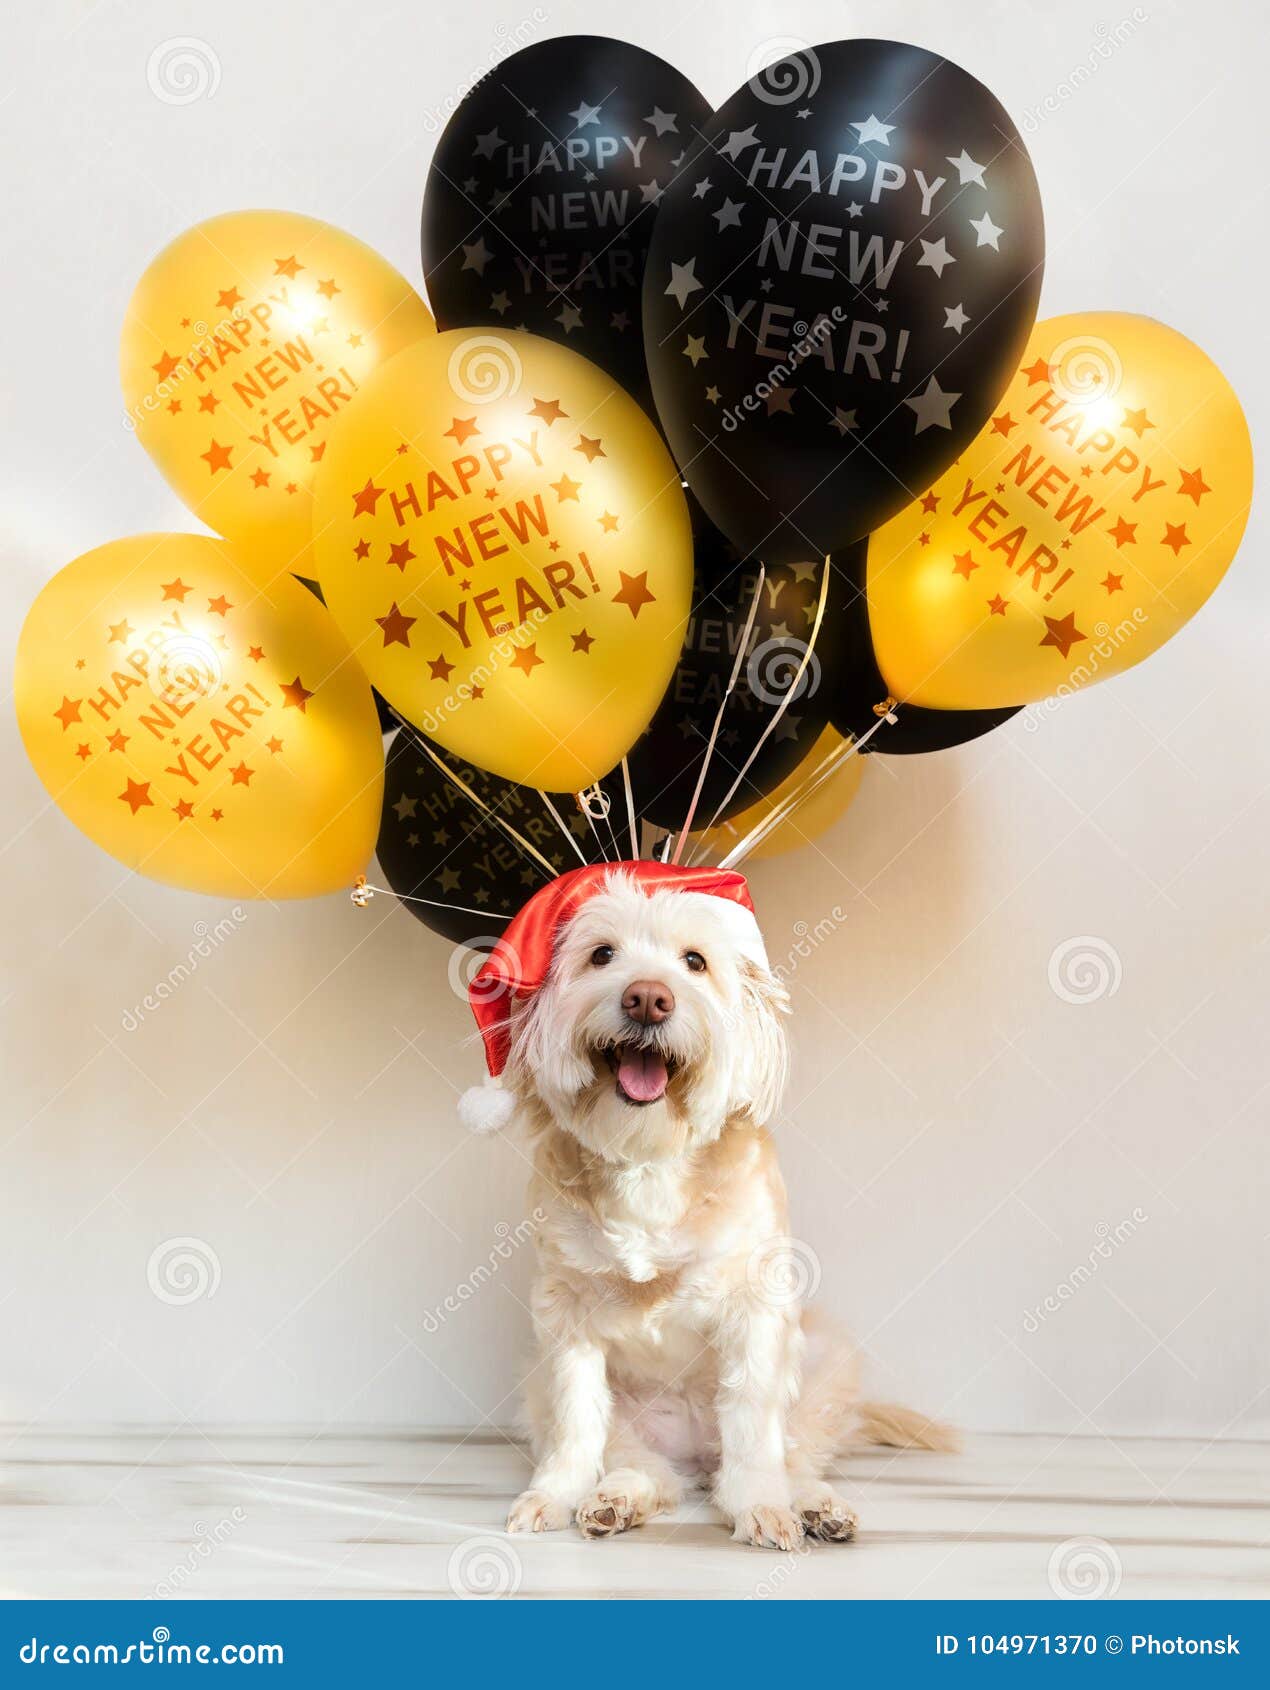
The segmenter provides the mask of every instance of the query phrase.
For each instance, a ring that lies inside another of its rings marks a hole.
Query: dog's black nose
[[[675,1009],[675,998],[669,987],[660,981],[634,981],[627,989],[622,1000],[622,1008],[629,1019],[644,1025],[656,1025],[665,1020]]]

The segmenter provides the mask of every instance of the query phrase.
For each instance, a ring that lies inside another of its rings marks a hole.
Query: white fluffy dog
[[[575,1521],[587,1537],[619,1533],[677,1505],[681,1473],[709,1479],[716,1503],[743,1543],[790,1551],[805,1537],[849,1540],[856,1518],[822,1475],[848,1438],[946,1448],[945,1431],[906,1410],[857,1404],[852,1355],[836,1334],[804,1313],[798,1296],[802,1247],[789,1240],[785,1193],[767,1123],[776,1111],[786,1076],[786,991],[769,969],[757,926],[747,908],[701,892],[645,890],[616,870],[557,933],[546,982],[512,1013],[510,1052],[504,1079],[535,1145],[531,1203],[546,1216],[536,1232],[539,1266],[531,1300],[539,1354],[526,1385],[535,1457],[533,1480],[509,1511],[508,1530],[552,1531]]]

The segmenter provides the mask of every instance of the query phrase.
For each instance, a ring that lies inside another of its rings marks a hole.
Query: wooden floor
[[[734,1545],[705,1500],[695,1493],[678,1513],[616,1540],[587,1543],[572,1530],[533,1539],[502,1532],[507,1505],[527,1477],[525,1454],[502,1434],[334,1434],[185,1428],[174,1430],[0,1432],[0,1589],[6,1597],[409,1597],[500,1594],[553,1597],[1022,1598],[1116,1593],[1128,1597],[1263,1597],[1270,1592],[1270,1446],[1254,1443],[1004,1436],[976,1438],[959,1457],[871,1450],[852,1459],[841,1486],[861,1516],[858,1541],[785,1555]]]

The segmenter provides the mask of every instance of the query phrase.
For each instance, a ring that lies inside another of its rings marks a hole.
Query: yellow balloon
[[[113,542],[73,560],[42,589],[27,618],[18,643],[15,683],[18,717],[26,749],[51,798],[89,838],[131,869],[185,889],[237,898],[311,896],[349,886],[373,854],[382,801],[383,753],[373,696],[332,618],[312,594],[285,571],[272,572],[244,550],[216,537],[148,533]]]
[[[818,790],[775,826],[749,855],[749,861],[769,859],[814,841],[838,821],[853,802],[862,780],[866,757],[858,755],[852,757]],[[694,837],[695,841],[722,857],[793,794],[829,756],[844,748],[848,740],[827,725],[799,765],[769,794],[726,821]]]
[[[1252,488],[1252,457],[1247,425],[1235,394],[1217,367],[1184,336],[1149,318],[1117,313],[1081,313],[1036,324],[1024,361],[985,428],[937,483],[869,539],[867,585],[871,631],[878,663],[896,699],[943,710],[997,708],[1070,691],[1131,668],[1160,647],[1205,603],[1233,558],[1245,528]]]
[[[457,330],[417,343],[382,371],[354,417],[332,439],[317,486],[315,554],[323,594],[374,684],[400,713],[455,755],[519,784],[557,791],[584,788],[611,769],[646,727],[674,671],[686,625],[692,582],[692,540],[679,476],[660,437],[640,407],[595,366],[559,345],[527,334]]]
[[[183,233],[153,260],[134,290],[121,338],[121,376],[129,424],[174,490],[207,525],[229,537],[260,543],[285,566],[305,576],[312,529],[312,489],[332,428],[346,413],[358,409],[368,379],[382,363],[436,328],[424,302],[397,271],[361,241],[318,220],[290,212],[240,211],[211,218]]]

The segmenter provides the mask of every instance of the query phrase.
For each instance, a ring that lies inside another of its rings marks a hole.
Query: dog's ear
[[[545,1104],[542,1087],[559,1096],[581,1093],[595,1077],[588,1056],[576,1046],[571,1030],[561,1029],[554,977],[550,977],[543,987],[513,1007],[511,1019],[511,1048],[503,1080],[508,1089],[532,1103]]]
[[[742,1047],[737,1073],[737,1106],[761,1125],[775,1117],[787,1082],[789,1062],[788,1045],[782,1019],[791,1009],[787,988],[764,964],[745,958],[740,963],[741,1024],[738,1030]]]

